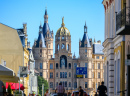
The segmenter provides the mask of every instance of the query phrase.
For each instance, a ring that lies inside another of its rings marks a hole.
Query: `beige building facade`
[[[49,27],[48,20],[47,10],[45,10],[44,21],[44,23],[43,28],[40,24],[39,29],[39,35],[37,40],[35,41],[32,49],[33,51],[35,62],[35,67],[43,78],[44,78],[48,81],[49,85],[50,92],[53,93],[60,82],[62,82],[62,85],[64,85],[66,93],[78,90],[78,86],[82,86],[85,91],[89,94],[94,95],[96,91],[96,89],[101,82],[104,81],[103,77],[104,69],[103,71],[104,59],[102,50],[103,48],[101,44],[101,41],[95,42],[93,44],[92,39],[89,39],[87,32],[87,27],[85,22],[83,37],[82,40],[79,40],[79,56],[77,59],[75,55],[76,54],[72,55],[71,50],[71,35],[69,30],[65,27],[64,18],[63,16],[62,21],[61,27],[57,30],[55,37],[55,54],[53,54],[53,31],[51,31]],[[87,67],[87,74],[83,75],[76,75],[76,67]],[[54,56],[55,58],[52,57]]]

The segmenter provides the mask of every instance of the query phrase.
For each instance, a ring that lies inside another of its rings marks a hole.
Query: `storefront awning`
[[[19,83],[6,83],[6,90],[10,84],[12,90],[19,90]],[[23,84],[20,84],[20,90],[24,90],[24,88]]]
[[[7,82],[12,82],[17,83],[19,79],[16,75],[15,77],[14,71],[6,67],[7,66],[0,65],[0,80],[4,82],[4,83]]]

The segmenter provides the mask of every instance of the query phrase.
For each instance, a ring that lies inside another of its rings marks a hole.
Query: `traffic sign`
[[[76,70],[76,75],[80,75],[87,74],[87,67],[77,67]]]

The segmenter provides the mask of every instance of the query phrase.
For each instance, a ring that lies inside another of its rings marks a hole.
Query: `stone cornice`
[[[107,38],[103,43],[103,47],[105,48],[108,44],[113,42],[113,38]]]

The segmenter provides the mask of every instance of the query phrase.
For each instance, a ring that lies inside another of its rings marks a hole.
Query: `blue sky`
[[[63,15],[64,16],[64,20],[65,26],[66,27],[69,29],[71,36],[71,46],[72,54],[75,52],[77,58],[79,54],[79,39],[82,39],[84,33],[84,29],[85,21],[88,28],[88,36],[94,40],[94,36],[97,42],[97,40],[101,40],[102,43],[104,40],[104,8],[102,4],[102,1],[104,0],[0,0],[0,23],[2,23],[9,26],[18,29],[16,28],[21,28],[23,27],[22,23],[27,23],[27,27],[28,41],[32,42],[31,43],[31,47],[34,43],[34,39],[36,39],[38,38],[38,34],[40,22],[44,23],[44,19],[43,17],[45,12],[45,8],[47,5],[47,10],[49,17],[48,21],[49,23],[50,29],[53,30],[54,34],[55,35],[56,35],[56,31],[61,27],[62,19]],[[54,49],[55,47],[55,43],[53,47]],[[55,42],[55,37],[54,39],[54,44]]]

